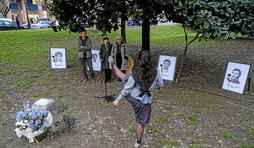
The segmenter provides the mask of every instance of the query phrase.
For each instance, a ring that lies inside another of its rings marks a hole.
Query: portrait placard
[[[51,68],[54,69],[66,69],[67,67],[66,49],[64,48],[50,48],[50,56]]]
[[[173,56],[160,55],[159,57],[158,66],[157,68],[160,70],[161,74],[163,80],[167,80],[174,81],[175,79],[175,74],[177,61],[177,57]]]
[[[249,64],[244,64],[233,62],[228,62],[227,64],[227,68],[225,73],[224,78],[222,85],[222,89],[233,92],[241,94],[243,94],[245,91],[246,86],[250,71],[251,67],[251,65]]]
[[[101,71],[101,63],[99,55],[100,50],[91,50],[92,52],[92,66],[94,71]],[[89,68],[88,69],[89,71]]]

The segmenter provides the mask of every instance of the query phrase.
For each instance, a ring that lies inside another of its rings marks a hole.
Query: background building
[[[13,20],[15,22],[17,18],[19,19],[20,23],[27,22],[27,15],[30,22],[30,23],[34,23],[38,20],[36,19],[46,18],[50,18],[50,17],[47,11],[45,6],[43,4],[43,0],[10,0],[10,4],[11,8],[7,15],[7,18],[9,18]],[[27,12],[26,10],[27,7]],[[28,16],[27,14],[28,12]]]

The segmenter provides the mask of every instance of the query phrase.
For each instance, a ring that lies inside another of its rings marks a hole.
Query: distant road
[[[180,23],[168,22],[166,23],[159,23],[156,25],[176,25]]]
[[[156,24],[159,26],[164,25],[178,25],[179,23],[168,22],[166,23],[160,23]],[[143,26],[126,26],[129,28],[136,28],[141,27]],[[155,26],[157,25],[153,25],[151,26]]]

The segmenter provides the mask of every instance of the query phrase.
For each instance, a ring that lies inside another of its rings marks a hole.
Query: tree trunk
[[[1,5],[0,10],[1,8],[0,14],[1,12],[4,18],[7,18],[7,15],[10,10],[10,4],[8,0],[1,0],[0,5]]]
[[[183,57],[182,55],[181,59],[182,57],[181,62],[178,75],[177,74],[176,83],[180,82],[179,81],[179,80],[183,67],[184,63],[186,59],[186,56],[188,48],[188,35],[186,29],[185,23],[183,23],[182,26],[184,31],[185,37],[185,47]]]
[[[180,66],[179,70],[180,69],[176,79],[176,83],[178,83],[183,67],[185,60],[186,62],[187,56],[188,46],[198,38],[201,33],[202,32],[198,32],[195,37],[196,38],[193,38],[189,43],[188,40],[188,34],[187,32],[185,23],[183,23],[182,26],[184,31],[185,37],[185,47],[183,56],[181,62]]]
[[[180,76],[183,68],[184,63],[186,59],[186,55],[184,55],[181,57],[181,61],[179,70],[178,74],[176,78],[176,83],[180,82],[179,81]]]
[[[121,35],[124,42],[127,43],[126,36],[126,25],[125,22],[126,24],[126,19],[124,18],[126,18],[123,14],[121,17]]]
[[[150,22],[149,17],[148,15],[144,14],[144,17],[142,25],[142,50],[146,50],[150,51]],[[145,13],[145,9],[144,12]]]
[[[25,5],[26,9],[25,7],[27,17],[28,29],[31,29],[31,26],[28,14],[27,5],[27,3],[25,3]]]

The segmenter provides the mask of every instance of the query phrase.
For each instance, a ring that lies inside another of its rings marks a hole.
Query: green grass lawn
[[[20,70],[24,71],[33,69],[39,69],[43,68],[48,67],[49,59],[49,47],[64,47],[71,51],[71,45],[69,39],[75,38],[75,34],[71,34],[67,31],[62,31],[58,33],[54,33],[51,29],[49,30],[30,30],[8,31],[4,31],[0,32],[0,59],[1,65],[0,74],[6,74],[6,73]]]
[[[169,26],[151,26],[151,30],[150,35],[151,44],[160,45],[184,45],[185,43],[184,33],[183,29],[181,25],[171,25]],[[127,42],[130,44],[140,44],[142,39],[142,28],[140,27],[130,27],[132,28],[127,28],[126,34],[127,38]],[[217,43],[221,43],[221,41],[215,40],[209,40],[208,42],[204,41],[203,40],[200,44],[198,40],[197,40],[192,44],[195,45],[201,44],[204,45],[208,45]],[[106,35],[112,40],[115,40],[116,36],[120,34],[120,30],[116,30],[118,31],[112,31],[111,34]],[[188,29],[188,34],[189,40],[193,39],[194,38],[196,34],[193,32],[189,30]]]
[[[22,71],[26,71],[44,69],[49,67],[49,48],[54,47],[63,47],[67,49],[68,55],[71,55],[71,59],[76,60],[75,38],[80,35],[78,34],[63,30],[59,32],[55,33],[52,29],[47,29],[43,30],[29,30],[7,31],[0,31],[0,68],[0,74],[6,74],[21,70]],[[170,26],[151,26],[151,44],[160,45],[184,45],[184,34],[181,25],[172,25]],[[131,28],[127,27],[127,38],[128,44],[141,44],[141,27],[137,27]],[[92,31],[92,29],[88,29],[88,35],[93,38],[101,38],[102,32]],[[107,35],[113,43],[116,37],[116,36],[120,34],[120,30],[116,31],[112,31],[111,34],[107,34]],[[200,44],[213,45],[219,43],[221,41],[212,40],[208,42],[203,42]],[[190,39],[194,37],[196,33],[190,33]],[[192,45],[199,45],[198,40]]]
[[[70,113],[75,113],[73,117],[77,116],[80,121],[91,115],[91,119],[87,120],[84,124],[88,125],[95,120],[99,119],[103,121],[111,120],[117,123],[120,119],[124,119],[121,123],[125,122],[127,107],[122,106],[121,110],[111,108],[111,103],[106,104],[100,99],[95,99],[94,96],[101,96],[103,87],[100,83],[101,75],[97,74],[95,83],[85,83],[81,81],[81,72],[77,57],[77,50],[75,46],[75,39],[80,35],[76,33],[70,33],[64,30],[56,33],[51,29],[36,30],[0,31],[0,106],[4,109],[0,109],[0,120],[4,121],[0,131],[0,135],[4,140],[6,145],[11,142],[10,135],[13,131],[12,126],[8,126],[10,122],[14,121],[12,117],[17,109],[22,107],[22,99],[33,100],[43,97],[48,98],[53,98],[59,105],[60,110]],[[209,145],[209,139],[215,144],[221,137],[226,144],[235,144],[240,143],[242,148],[254,146],[251,141],[254,136],[254,122],[252,118],[253,112],[240,108],[236,108],[223,102],[219,90],[217,96],[213,95],[215,89],[211,89],[211,94],[207,93],[212,85],[206,86],[198,91],[202,83],[198,80],[206,80],[209,82],[215,79],[208,80],[210,76],[202,76],[192,75],[192,70],[188,76],[181,80],[183,83],[171,85],[167,82],[163,89],[156,94],[153,107],[154,113],[152,125],[147,126],[147,135],[152,136],[153,140],[149,142],[152,146],[163,147],[182,147],[182,143],[197,148],[201,145]],[[151,26],[151,44],[155,45],[170,46],[184,46],[184,34],[181,25],[175,25],[171,26]],[[62,47],[67,49],[69,70],[52,70],[50,67],[49,47]],[[135,27],[131,28],[127,28],[127,38],[128,44],[141,44],[141,27]],[[231,40],[224,41],[214,40],[209,40],[208,42],[202,41],[200,44],[197,40],[192,46],[202,45],[209,46],[215,46],[219,45],[219,48],[226,43],[232,43]],[[88,29],[88,34],[94,41],[98,40],[101,44],[102,40],[101,32],[97,32],[92,29]],[[116,80],[109,85],[110,94],[116,95],[120,91],[119,82]],[[119,30],[108,35],[111,41],[114,42],[116,36],[120,34]],[[96,139],[98,144],[105,145],[108,141],[104,139]],[[127,134],[134,134],[136,129],[130,127]],[[113,118],[116,114],[109,114],[117,111],[119,119]],[[190,32],[190,40],[194,37],[196,33]],[[10,113],[12,118],[4,118],[7,116],[1,116]],[[50,145],[47,140],[41,145]],[[59,143],[61,137],[53,140]],[[101,114],[91,114],[98,110]],[[230,98],[239,96],[228,95]],[[113,122],[104,122],[113,125]],[[95,50],[99,44],[94,45]],[[243,128],[238,125],[243,123]],[[84,115],[84,111],[90,114]],[[108,114],[110,118],[104,118]],[[20,143],[15,140],[14,144]],[[244,102],[239,105],[244,106]],[[191,138],[188,140],[184,139]]]

